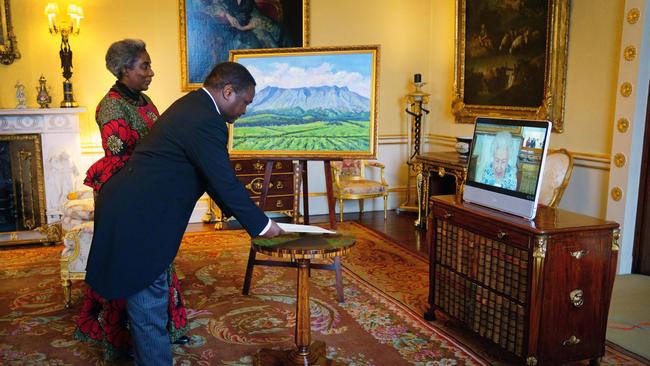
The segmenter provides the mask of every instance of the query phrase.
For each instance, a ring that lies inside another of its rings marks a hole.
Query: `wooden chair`
[[[384,177],[384,172],[385,166],[378,162],[372,162],[361,160],[346,159],[342,161],[335,161],[331,162],[333,181],[333,196],[339,201],[340,221],[343,221],[343,201],[347,199],[354,199],[359,200],[359,205],[360,213],[364,212],[364,199],[383,197],[384,201],[384,219],[387,220],[387,210],[388,184]],[[365,179],[365,174],[366,168],[375,168],[380,169],[380,181],[371,180]]]
[[[540,194],[539,203],[543,205],[555,208],[558,207],[564,191],[568,185],[572,172],[574,162],[571,154],[566,149],[549,150],[547,154]]]

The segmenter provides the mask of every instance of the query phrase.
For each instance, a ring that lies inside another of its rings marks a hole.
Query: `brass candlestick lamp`
[[[61,107],[66,108],[77,107],[78,105],[73,96],[73,88],[70,79],[72,76],[72,53],[69,42],[69,37],[73,35],[78,35],[80,30],[80,20],[84,17],[82,8],[72,4],[68,5],[67,11],[68,19],[61,19],[57,25],[57,18],[59,14],[59,6],[55,3],[48,3],[45,9],[45,13],[48,18],[49,31],[53,35],[61,33],[61,44],[59,53],[61,61],[62,74],[65,80],[63,84],[64,99],[61,103]]]
[[[408,167],[408,174],[406,196],[405,202],[401,204],[398,210],[419,212],[422,205],[420,194],[422,189],[423,180],[421,164],[416,164],[414,160],[417,155],[420,155],[421,143],[421,133],[423,117],[430,112],[424,106],[428,103],[430,94],[422,91],[422,87],[427,83],[422,82],[421,74],[415,74],[413,81],[415,90],[407,95],[407,107],[405,111],[410,118],[410,125],[408,137],[408,146],[409,150],[407,163]],[[419,227],[422,225],[422,217],[417,218],[415,225]],[[414,196],[411,188],[415,188],[416,193]]]

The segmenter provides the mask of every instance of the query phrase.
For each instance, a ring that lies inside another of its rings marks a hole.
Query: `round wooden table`
[[[311,342],[310,334],[309,281],[310,260],[316,259],[332,258],[346,254],[355,243],[355,237],[333,234],[294,234],[281,235],[270,239],[261,237],[252,239],[252,245],[256,251],[267,255],[294,260],[297,264],[297,293],[296,308],[295,349],[286,351],[267,349],[260,350],[255,357],[255,365],[269,366],[274,365],[337,365],[341,364],[325,359],[325,343],[321,341]]]

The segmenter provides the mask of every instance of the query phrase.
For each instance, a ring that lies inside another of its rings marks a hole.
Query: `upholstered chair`
[[[555,208],[558,207],[561,199],[570,179],[573,167],[573,157],[566,149],[548,150],[542,181],[539,203],[543,205]]]
[[[331,162],[333,181],[333,195],[339,201],[340,221],[343,221],[343,204],[344,200],[354,199],[359,201],[359,208],[361,214],[364,210],[364,199],[383,197],[384,203],[384,219],[387,219],[387,210],[388,184],[384,177],[384,171],[385,167],[382,163],[355,159],[347,159],[340,161]],[[380,181],[366,179],[365,172],[370,168],[379,169]]]
[[[64,295],[65,306],[69,307],[71,303],[71,280],[81,280],[85,279],[85,272],[88,255],[92,241],[94,225],[94,202],[93,191],[90,190],[74,191],[68,195],[68,199],[64,204],[61,222],[64,248],[60,259],[61,269],[61,277]]]

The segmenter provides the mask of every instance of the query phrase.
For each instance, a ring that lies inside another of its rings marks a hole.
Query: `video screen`
[[[494,188],[495,191],[517,192],[521,198],[534,199],[538,181],[546,135],[546,127],[484,123],[479,120],[476,124],[468,170],[468,181],[477,183]]]

